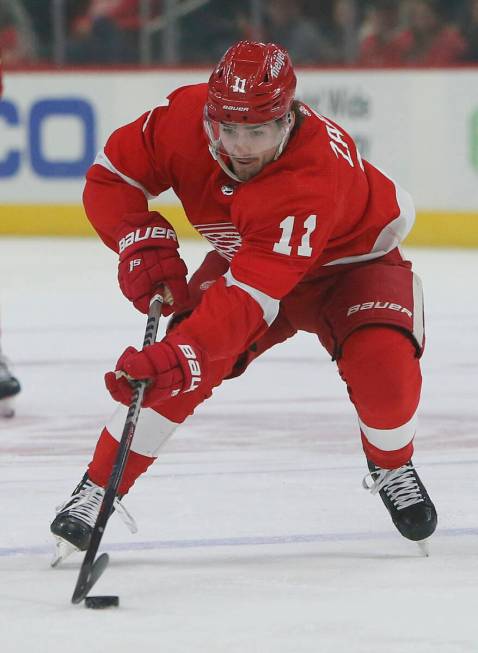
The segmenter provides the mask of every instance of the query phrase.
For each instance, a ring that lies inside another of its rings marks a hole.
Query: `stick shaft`
[[[108,489],[112,494],[114,491],[113,502],[116,495],[124,470],[139,416],[145,390],[147,385],[147,381],[137,381],[134,385],[134,390],[132,400],[128,412],[122,434],[117,455],[107,487],[105,489],[105,496],[103,502],[105,502]],[[143,343],[143,348],[154,343],[156,339],[162,307],[163,299],[159,294],[154,296],[151,301]]]
[[[148,381],[137,381],[134,385],[133,397],[129,408],[116,457],[90,540],[79,574],[77,582],[72,598],[72,603],[78,603],[83,600],[89,591],[106,567],[108,559],[106,555],[95,574],[92,574],[95,557],[101,542],[107,522],[112,511],[117,492],[123,475],[137,424],[144,394]],[[162,310],[163,298],[158,292],[151,300],[143,342],[143,348],[155,342]]]

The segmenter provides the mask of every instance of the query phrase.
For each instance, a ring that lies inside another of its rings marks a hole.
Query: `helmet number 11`
[[[293,233],[296,216],[288,216],[279,225],[282,231],[279,241],[274,244],[273,249],[274,252],[287,255],[291,255],[293,249],[290,243]],[[304,221],[303,226],[305,232],[302,237],[300,245],[297,248],[297,253],[299,256],[310,257],[312,254],[312,249],[310,245],[310,239],[312,234],[316,227],[316,215],[312,214]]]

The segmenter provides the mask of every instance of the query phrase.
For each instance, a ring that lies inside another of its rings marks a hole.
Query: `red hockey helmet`
[[[288,141],[295,120],[291,109],[296,86],[296,77],[287,51],[272,43],[267,44],[242,40],[227,51],[209,78],[207,101],[204,110],[204,127],[208,140],[211,154],[227,174],[237,181],[243,181],[260,171],[265,163],[279,157]]]
[[[261,123],[277,119],[283,116],[290,110],[296,87],[296,78],[288,52],[274,43],[264,43],[248,41],[241,41],[229,48],[209,78],[206,111],[209,119],[222,122]]]

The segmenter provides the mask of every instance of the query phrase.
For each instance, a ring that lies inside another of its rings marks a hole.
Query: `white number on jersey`
[[[273,249],[274,252],[287,255],[291,255],[292,251],[292,247],[290,244],[294,227],[295,220],[295,216],[288,216],[279,225],[282,231],[279,241],[274,244]],[[310,238],[316,227],[316,215],[312,213],[304,222],[303,227],[305,228],[305,232],[302,237],[301,242],[297,249],[297,253],[299,256],[310,257],[312,254],[312,248],[310,245]]]

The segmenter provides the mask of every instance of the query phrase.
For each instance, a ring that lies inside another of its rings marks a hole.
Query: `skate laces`
[[[424,501],[424,499],[417,481],[414,468],[410,462],[405,465],[393,470],[378,468],[365,476],[362,483],[364,489],[369,490],[373,496],[383,489],[398,511]],[[372,481],[370,485],[369,478]]]
[[[64,503],[57,507],[57,514],[68,510],[68,515],[75,517],[83,521],[93,528],[95,524],[104,495],[104,489],[87,479],[77,492],[72,496],[67,499]],[[135,521],[133,517],[125,507],[121,503],[117,496],[114,501],[114,508],[131,533],[136,533],[138,529]]]

